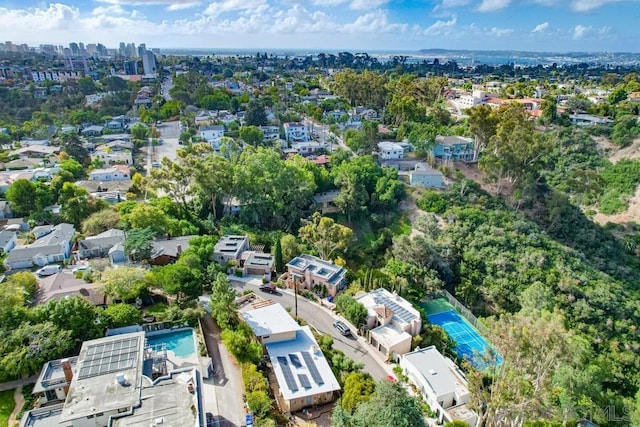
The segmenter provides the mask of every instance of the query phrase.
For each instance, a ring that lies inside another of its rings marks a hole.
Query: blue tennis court
[[[452,310],[441,312],[426,316],[430,323],[442,327],[455,342],[456,346],[455,350],[459,357],[469,360],[474,367],[481,368],[485,365],[480,359],[479,355],[483,355],[490,346],[482,336],[457,312]],[[502,358],[498,355],[496,364],[501,364]]]

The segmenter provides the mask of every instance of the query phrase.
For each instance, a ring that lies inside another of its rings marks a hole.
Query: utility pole
[[[298,301],[297,286],[297,282],[294,277],[294,300],[295,312],[295,316],[298,317]]]

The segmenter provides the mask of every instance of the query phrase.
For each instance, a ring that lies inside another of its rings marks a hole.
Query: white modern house
[[[221,139],[224,135],[224,126],[220,125],[211,125],[207,126],[200,126],[198,130],[198,136],[203,140],[207,142],[214,147],[219,144]]]
[[[336,391],[340,391],[341,388],[328,363],[308,326],[301,327],[280,304],[273,304],[264,307],[242,312],[242,316],[266,348],[269,359],[278,384],[277,402],[283,412],[290,413],[314,405],[321,405],[334,400]]]
[[[287,141],[296,142],[309,141],[309,135],[308,131],[306,127],[303,123],[293,122],[288,122],[283,125],[286,139]]]
[[[89,173],[89,179],[92,181],[117,181],[130,180],[131,176],[129,166],[125,165],[115,165],[108,168],[100,169],[95,169]]]
[[[280,131],[278,126],[260,126],[260,130],[263,132],[264,140],[265,141],[273,141],[279,139],[280,135]]]
[[[404,150],[403,146],[397,143],[390,141],[382,141],[378,143],[378,154],[380,159],[388,160],[393,159],[402,159],[404,156]]]
[[[396,294],[380,288],[355,298],[367,308],[368,314],[364,325],[367,330],[367,337],[370,344],[384,356],[389,359],[397,360],[398,356],[410,352],[412,339],[421,332],[422,320],[420,313],[412,304]],[[354,325],[358,328],[362,325]]]
[[[320,150],[326,150],[329,146],[326,142],[316,141],[302,141],[298,142],[291,143],[292,150],[293,149],[299,154],[303,156],[309,155],[314,153]]]
[[[435,412],[440,423],[450,422],[456,420],[463,421],[471,426],[475,426],[478,416],[467,405],[471,397],[465,376],[455,363],[441,354],[433,345],[403,355],[400,360],[400,366],[411,382],[416,386],[431,408]]]
[[[249,250],[249,237],[245,235],[225,235],[215,244],[213,254],[213,260],[223,265],[230,261],[235,260],[239,261],[243,252]]]

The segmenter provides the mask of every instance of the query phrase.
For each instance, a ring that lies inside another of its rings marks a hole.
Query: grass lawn
[[[14,390],[9,390],[7,391],[0,392],[0,427],[4,427],[8,426],[8,420],[15,406],[14,396]]]
[[[148,315],[154,315],[156,316],[166,311],[168,307],[167,303],[160,302],[146,308],[145,310],[145,314]]]

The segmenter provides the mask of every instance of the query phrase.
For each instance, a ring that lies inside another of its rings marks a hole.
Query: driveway
[[[321,333],[331,335],[334,340],[334,348],[341,350],[353,360],[364,364],[364,371],[370,374],[374,379],[379,380],[386,378],[392,371],[391,366],[384,363],[381,358],[373,354],[375,350],[367,345],[362,337],[353,336],[343,337],[333,326],[333,322],[340,317],[334,314],[301,296],[298,296],[298,315]],[[288,291],[279,290],[278,295],[268,294],[258,290],[261,283],[259,280],[247,282],[231,279],[234,289],[242,291],[249,289],[254,291],[265,299],[270,299],[286,308],[291,307],[291,313],[295,314],[293,294]],[[381,365],[385,365],[386,369]]]
[[[220,330],[208,313],[202,321],[202,328],[208,353],[212,360],[214,367],[214,372],[212,378],[203,380],[204,402],[205,411],[219,416],[219,426],[224,427],[245,426],[245,415],[243,395],[243,383],[240,369],[221,341]]]

